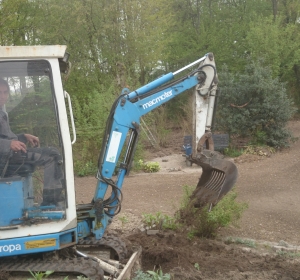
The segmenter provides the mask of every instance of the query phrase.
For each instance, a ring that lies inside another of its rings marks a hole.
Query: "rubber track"
[[[3,259],[1,259],[0,267],[0,271],[13,272],[29,272],[29,270],[34,272],[47,271],[55,271],[55,273],[62,273],[79,275],[83,275],[88,278],[92,280],[104,280],[104,272],[95,261],[89,260],[82,258],[75,258],[70,260],[66,259],[59,259],[55,261],[53,259],[49,260],[44,260],[33,258],[27,255],[26,259],[23,257],[14,257]]]
[[[100,240],[94,239],[96,238],[91,238],[83,240],[80,240],[76,248],[80,251],[84,251],[84,247],[84,246],[88,245],[95,247],[104,247],[102,246],[108,247],[112,249],[117,253],[119,262],[124,264],[127,259],[127,250],[125,242],[115,235],[111,234],[106,234]],[[82,248],[81,245],[84,245]]]

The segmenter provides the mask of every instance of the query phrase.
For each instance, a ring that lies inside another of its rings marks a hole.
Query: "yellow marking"
[[[50,238],[52,239],[48,239],[32,241],[25,242],[25,248],[28,249],[42,248],[47,247],[51,247],[56,246],[56,239],[54,238]]]

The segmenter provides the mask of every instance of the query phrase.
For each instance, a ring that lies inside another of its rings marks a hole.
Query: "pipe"
[[[114,275],[112,276],[117,277],[120,273],[120,271],[115,267],[109,264],[94,256],[87,255],[77,250],[75,250],[77,254],[85,258],[94,260],[94,261],[98,262],[99,266],[105,271],[111,275]]]

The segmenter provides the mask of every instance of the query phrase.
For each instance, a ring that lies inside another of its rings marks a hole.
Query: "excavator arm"
[[[217,84],[217,74],[215,65],[213,55],[209,53],[193,63],[173,73],[167,74],[148,84],[132,92],[128,92],[121,95],[116,99],[111,109],[107,122],[103,138],[102,148],[99,157],[97,178],[98,182],[93,200],[93,207],[95,218],[93,222],[93,232],[98,240],[103,236],[107,226],[111,221],[113,216],[119,213],[121,208],[122,192],[122,186],[125,176],[129,172],[140,132],[140,118],[151,111],[189,89],[195,88],[196,92],[201,98],[205,100],[205,116],[202,117],[206,122],[199,126],[203,129],[203,134],[210,130],[212,120],[212,116],[215,109],[214,105],[215,95]],[[228,165],[223,159],[219,158],[218,154],[210,150],[210,154],[204,153],[202,148],[198,148],[198,152],[192,155],[192,161],[203,167],[203,173],[192,198],[191,198],[195,206],[202,206],[208,203],[215,205],[219,199],[231,189],[235,182],[237,175],[237,171],[234,164],[230,163],[231,168],[229,174],[233,173],[229,180],[226,180]],[[173,81],[174,77],[185,70],[197,64],[199,66],[188,74]],[[109,187],[112,189],[110,198],[104,199]],[[116,179],[112,179],[116,173]]]

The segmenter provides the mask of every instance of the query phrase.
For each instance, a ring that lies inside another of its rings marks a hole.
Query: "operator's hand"
[[[20,151],[24,151],[22,152],[26,153],[26,146],[23,142],[16,140],[12,140],[11,143],[10,147],[12,151],[16,152]]]
[[[31,147],[39,147],[40,144],[39,139],[39,138],[33,135],[29,134],[24,134],[24,135],[29,143],[33,146]]]

